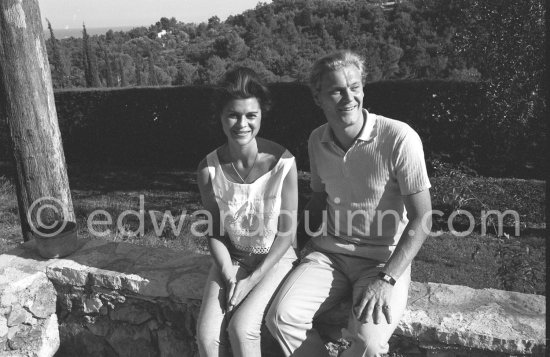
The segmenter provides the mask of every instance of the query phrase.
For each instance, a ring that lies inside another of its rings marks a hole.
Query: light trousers
[[[234,357],[261,357],[260,345],[261,327],[267,307],[284,278],[293,267],[296,257],[292,251],[292,254],[287,254],[276,263],[273,267],[253,289],[243,301],[230,313],[225,313],[221,306],[225,306],[225,285],[220,271],[216,264],[212,265],[204,290],[204,294],[197,325],[197,340],[200,357],[217,357],[230,356],[231,350]],[[251,273],[240,263],[235,262],[234,273],[237,281],[246,277]]]
[[[272,303],[266,317],[266,325],[280,345],[286,356],[304,357],[329,355],[319,334],[313,327],[313,321],[322,314],[337,305],[344,299],[356,299],[366,286],[375,279],[385,263],[365,258],[314,251],[306,256],[285,281]],[[388,324],[384,317],[382,323],[374,324],[374,322],[360,323],[351,310],[349,314],[347,327],[342,330],[342,337],[351,342],[351,346],[340,355],[347,357],[374,357],[388,352],[388,342],[406,308],[410,278],[410,265],[392,288],[391,305],[392,323]]]

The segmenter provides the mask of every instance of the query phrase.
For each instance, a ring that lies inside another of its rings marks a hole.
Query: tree
[[[48,27],[50,34],[50,41],[52,52],[52,59],[50,62],[51,67],[53,67],[52,76],[53,86],[56,87],[63,88],[67,86],[66,74],[66,70],[61,55],[58,41],[55,37],[50,21],[46,19]]]
[[[210,84],[215,84],[219,82],[223,76],[226,70],[226,62],[218,56],[213,56],[207,60],[201,76],[203,80],[203,83]]]
[[[170,31],[174,29],[177,25],[177,21],[173,16],[169,19],[165,17],[162,17],[159,22],[158,22],[154,25],[157,27],[158,31],[164,30],[166,31]]]
[[[117,67],[120,87],[124,87],[128,86],[128,83],[125,71],[124,61],[122,55],[119,55],[117,59]]]
[[[0,110],[6,117],[11,136],[11,140],[17,173],[16,178],[17,195],[23,239],[26,241],[32,238],[32,230],[52,225],[53,221],[75,221],[63,149],[55,105],[52,83],[38,4],[38,0],[29,0],[21,2],[0,1]],[[57,212],[48,207],[52,202],[61,206]],[[46,217],[41,216],[42,224],[34,216],[45,211]],[[37,210],[30,210],[36,203]],[[13,11],[15,5],[18,11]]]
[[[175,85],[190,85],[194,84],[197,79],[198,69],[193,65],[184,61],[183,61],[178,64],[177,70],[177,74],[172,84]]]
[[[400,47],[389,44],[383,44],[381,52],[381,59],[383,75],[384,78],[392,78],[399,70],[399,66],[398,64],[403,55],[403,51]]]
[[[110,56],[108,52],[107,48],[100,45],[100,49],[103,53],[103,57],[105,65],[105,73],[106,83],[107,87],[114,87],[114,81],[113,74],[111,66]]]
[[[219,26],[221,21],[220,20],[218,16],[214,15],[208,19],[208,29],[215,28]]]
[[[525,162],[516,163],[516,167],[507,169],[524,170],[534,165],[540,167],[544,165],[541,153],[544,147],[545,134],[544,112],[546,105],[543,92],[544,59],[543,54],[545,40],[544,7],[542,0],[524,0],[488,1],[470,0],[462,12],[461,25],[455,38],[455,55],[465,58],[467,66],[478,70],[482,78],[487,84],[487,97],[491,104],[489,116],[493,121],[487,124],[487,136],[492,135],[491,127],[498,126],[508,132],[506,143],[495,148],[494,156],[506,156],[516,152],[524,152]]]
[[[229,58],[234,61],[244,60],[247,56],[249,49],[245,42],[236,32],[230,32],[216,39],[213,45],[214,50],[217,56],[224,58]]]
[[[143,84],[142,73],[141,75],[142,63],[142,58],[140,55],[136,55],[136,56],[134,59],[134,65],[136,81],[136,86],[140,86]]]
[[[91,41],[88,35],[84,23],[83,26],[83,52],[84,70],[86,81],[86,87],[100,87],[101,84],[97,67],[97,60],[94,52],[92,48]]]
[[[158,81],[157,76],[155,72],[155,68],[153,56],[152,51],[149,51],[148,62],[148,76],[149,74],[148,80],[148,84],[151,85],[157,86],[158,85]]]

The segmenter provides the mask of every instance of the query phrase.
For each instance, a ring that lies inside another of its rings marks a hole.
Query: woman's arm
[[[211,254],[223,277],[226,284],[226,305],[229,301],[229,299],[233,294],[236,282],[230,254],[224,242],[224,237],[220,231],[220,219],[219,208],[214,196],[206,159],[203,159],[199,165],[197,172],[197,181],[204,209],[210,213],[212,220],[212,235],[208,237],[208,242]]]
[[[281,197],[281,212],[279,216],[278,233],[267,255],[260,265],[247,277],[237,282],[234,294],[231,298],[229,310],[238,305],[265,275],[284,255],[290,247],[296,233],[297,218],[298,196],[297,171],[295,161],[283,182]]]

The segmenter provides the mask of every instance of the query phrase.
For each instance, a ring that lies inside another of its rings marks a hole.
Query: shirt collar
[[[357,140],[366,141],[372,140],[377,134],[375,125],[376,123],[377,115],[370,113],[365,109],[363,109],[363,115],[367,118],[365,124],[357,138]],[[328,123],[327,123],[324,130],[321,138],[321,142],[334,142],[334,136],[333,132]]]

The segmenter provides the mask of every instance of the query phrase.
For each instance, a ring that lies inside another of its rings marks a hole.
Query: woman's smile
[[[229,140],[234,141],[240,145],[245,145],[255,138],[260,128],[261,122],[261,107],[256,97],[250,97],[252,98],[240,99],[234,99],[228,102],[221,113],[221,119],[223,130]]]

